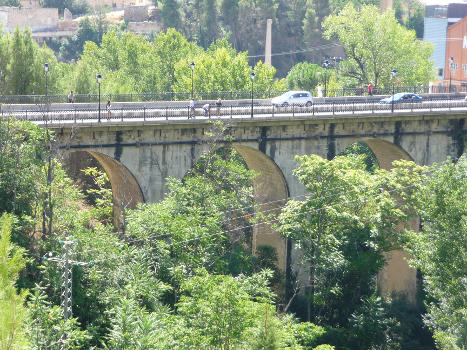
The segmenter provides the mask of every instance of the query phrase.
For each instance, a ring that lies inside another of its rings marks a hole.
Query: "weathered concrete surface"
[[[293,157],[297,155],[315,154],[330,159],[355,142],[363,141],[373,150],[382,168],[391,169],[393,159],[413,159],[416,163],[425,165],[444,161],[447,157],[458,158],[464,150],[465,113],[454,112],[450,114],[434,113],[407,116],[399,115],[374,115],[358,117],[305,118],[231,121],[228,127],[230,135],[234,138],[233,145],[244,158],[249,168],[262,172],[255,184],[255,191],[265,205],[263,210],[278,209],[286,198],[303,195],[305,191],[292,172],[296,165]],[[70,150],[88,150],[98,159],[113,159],[112,167],[103,165],[109,172],[127,171],[133,175],[135,182],[126,191],[138,193],[137,186],[141,189],[141,198],[149,202],[160,200],[164,195],[167,176],[182,178],[208,147],[203,141],[210,126],[207,121],[190,121],[174,123],[142,123],[74,128],[75,137],[65,147]],[[416,282],[415,272],[407,266],[405,253],[396,251],[388,254],[388,264],[380,275],[380,287],[383,293],[406,293],[410,300],[415,300]],[[253,243],[254,247],[265,243],[273,245],[280,255],[280,266],[284,270],[287,258],[287,247],[285,242],[265,224],[255,228]],[[66,140],[72,128],[65,126],[56,130],[59,139]],[[297,251],[292,248],[289,259],[293,265],[297,258]],[[112,181],[122,182],[116,179],[124,175],[110,175]],[[136,199],[137,195],[126,194]]]

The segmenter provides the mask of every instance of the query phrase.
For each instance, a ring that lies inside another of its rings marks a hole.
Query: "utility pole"
[[[62,256],[53,257],[51,252],[47,255],[43,257],[43,261],[57,262],[62,269],[62,273],[61,280],[62,278],[61,295],[61,307],[63,310],[64,318],[69,319],[72,315],[72,272],[73,266],[80,266],[90,265],[94,264],[91,260],[89,263],[76,261],[71,259],[73,245],[78,241],[67,237],[62,241],[59,242],[62,247]],[[65,349],[65,344],[62,340],[62,349]]]

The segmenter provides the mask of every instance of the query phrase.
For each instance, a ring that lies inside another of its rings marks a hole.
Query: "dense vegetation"
[[[105,348],[110,349],[284,349],[311,349],[326,343],[340,349],[411,349],[432,347],[428,326],[440,348],[462,349],[466,344],[465,304],[466,238],[466,197],[467,163],[465,158],[428,168],[400,161],[392,172],[378,169],[374,157],[363,144],[357,144],[331,161],[312,155],[297,158],[296,176],[304,185],[309,195],[306,199],[289,201],[282,209],[276,229],[303,251],[302,260],[295,265],[287,282],[275,265],[276,253],[267,246],[259,248],[257,256],[251,254],[251,234],[257,219],[253,181],[258,174],[248,170],[239,155],[228,145],[218,150],[215,140],[224,140],[223,124],[213,124],[210,140],[212,147],[183,179],[170,179],[166,198],[158,203],[144,204],[125,214],[124,232],[112,225],[112,196],[105,173],[92,169],[85,170],[95,181],[93,188],[83,191],[67,177],[53,144],[53,135],[28,123],[6,118],[0,122],[0,192],[2,208],[0,252],[0,342],[2,349],[59,349],[65,341],[69,349]],[[409,250],[414,258],[411,262],[423,273],[424,283],[416,304],[407,303],[402,296],[380,296],[374,279],[384,263],[384,252],[401,246]],[[42,261],[43,256],[59,257],[62,253],[61,241],[73,239],[72,260],[94,263],[73,268],[73,318],[65,319],[60,307],[61,267],[52,261]],[[419,232],[412,231],[409,220],[420,215],[424,224]],[[299,279],[306,270],[307,280]],[[94,201],[85,201],[90,194]]]
[[[196,63],[193,72],[193,87],[195,92],[216,91],[250,91],[252,82],[250,76],[251,70],[255,72],[254,90],[267,92],[284,90],[288,88],[314,90],[319,82],[326,81],[330,96],[335,89],[360,86],[373,82],[374,86],[387,87],[393,84],[404,86],[426,85],[433,75],[432,63],[429,59],[432,49],[430,45],[416,40],[414,32],[406,29],[399,24],[391,11],[380,14],[378,8],[371,6],[363,6],[358,10],[348,3],[339,13],[328,16],[323,22],[324,36],[329,39],[337,39],[345,53],[345,59],[332,61],[326,69],[314,63],[302,62],[292,67],[285,79],[277,79],[275,66],[270,67],[257,59],[252,66],[249,57],[252,52],[249,48],[239,47],[229,42],[227,36],[208,41],[209,45],[198,46],[192,37],[171,28],[150,38],[133,34],[115,27],[107,28],[101,17],[87,18],[82,21],[77,36],[58,48],[60,60],[70,58],[74,52],[82,52],[73,63],[59,62],[52,51],[46,46],[41,47],[32,40],[30,31],[17,30],[11,35],[3,33],[0,37],[0,89],[3,94],[45,94],[45,82],[44,63],[49,63],[48,82],[48,94],[66,94],[72,89],[78,94],[94,94],[98,92],[97,73],[103,74],[101,89],[103,94],[171,92],[189,92],[191,88],[191,62]],[[398,72],[396,80],[391,80],[391,72],[395,68]],[[248,30],[245,24],[241,28]]]
[[[184,349],[400,349],[440,348],[464,349],[467,345],[465,272],[467,268],[467,201],[465,187],[467,179],[467,158],[426,167],[400,161],[392,171],[379,169],[373,153],[363,144],[355,144],[331,161],[312,155],[297,157],[296,175],[309,196],[289,200],[273,220],[277,231],[303,253],[287,275],[276,267],[277,253],[270,246],[260,246],[252,253],[252,233],[258,220],[269,219],[257,213],[254,180],[259,175],[248,169],[228,138],[226,126],[216,122],[206,136],[211,148],[182,179],[168,179],[167,195],[161,202],[144,204],[115,218],[108,176],[97,168],[82,169],[93,185],[85,186],[70,179],[50,131],[5,116],[0,122],[0,346],[1,350],[32,349]],[[311,90],[326,76],[331,89],[371,82],[383,86],[391,83],[388,71],[395,67],[399,72],[396,84],[425,84],[430,77],[429,46],[416,42],[414,34],[401,27],[391,11],[380,15],[376,7],[331,2],[332,16],[323,1],[275,2],[221,1],[197,1],[187,4],[165,0],[160,3],[171,28],[149,39],[116,29],[106,30],[99,18],[84,20],[78,36],[61,48],[62,59],[84,44],[83,51],[74,64],[59,62],[47,46],[38,47],[28,31],[0,35],[0,86],[2,94],[45,94],[44,62],[49,64],[48,94],[63,94],[72,89],[82,94],[97,93],[96,73],[103,74],[102,90],[107,93],[186,92],[191,90],[191,62],[195,62],[194,92],[244,90],[251,88],[249,57],[262,39],[254,37],[268,14],[282,26],[284,12],[305,26],[287,27],[294,37],[321,43],[321,22],[328,38],[338,37],[348,57],[330,70],[305,61],[293,67],[284,81],[275,78],[276,69],[254,61],[255,89],[265,91],[299,88]],[[423,279],[416,304],[407,301],[403,295],[380,295],[376,281],[388,251],[401,247],[410,252]],[[72,259],[87,264],[73,267],[73,316],[67,320],[60,307],[62,267],[52,260],[61,258],[64,241],[70,242]],[[408,222],[421,217],[422,226],[417,233]],[[363,34],[374,39],[370,46],[357,39]],[[281,42],[297,49],[301,43]],[[414,64],[404,68],[401,57]],[[230,14],[213,22],[218,13]],[[93,35],[93,41],[84,42],[87,35]],[[346,33],[340,30],[344,22],[348,27]],[[369,69],[384,63],[379,69]]]

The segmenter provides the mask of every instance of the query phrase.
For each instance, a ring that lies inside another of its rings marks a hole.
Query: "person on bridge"
[[[74,93],[72,89],[68,95],[68,103],[74,103]]]
[[[111,118],[111,103],[109,99],[106,105],[107,115],[107,120],[110,120]]]
[[[221,114],[221,109],[222,103],[221,98],[218,98],[216,102],[217,114],[217,116],[220,116]]]
[[[203,108],[204,112],[205,117],[206,116],[209,116],[210,118],[210,104],[208,103],[206,104],[204,104],[202,108]]]
[[[195,103],[193,98],[192,98],[189,103],[189,107],[190,111],[189,112],[188,118],[189,120],[192,116],[194,119],[195,115]]]
[[[317,96],[318,98],[322,98],[323,96],[322,88],[321,83],[319,83],[317,89]]]
[[[368,85],[368,95],[371,96],[373,95],[373,85],[371,81]]]

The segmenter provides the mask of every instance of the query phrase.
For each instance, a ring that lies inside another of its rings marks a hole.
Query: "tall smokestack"
[[[265,64],[269,65],[270,67],[272,66],[271,59],[271,39],[272,19],[267,19],[266,41],[265,46]]]

